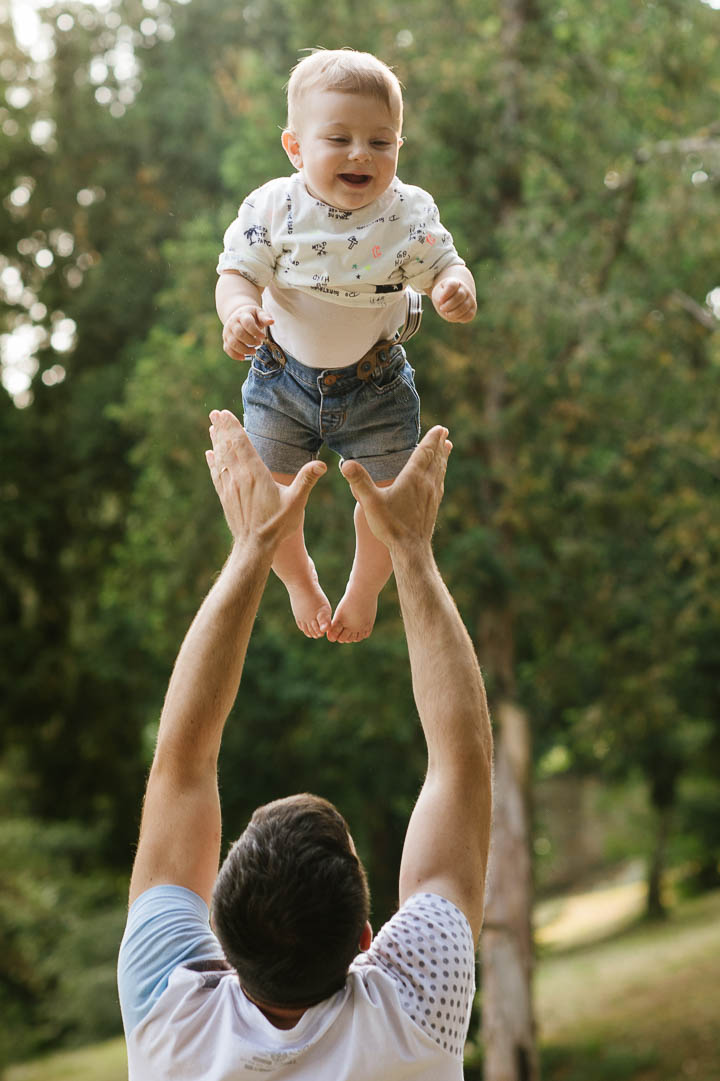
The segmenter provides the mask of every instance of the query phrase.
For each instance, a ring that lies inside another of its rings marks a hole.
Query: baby
[[[404,184],[396,177],[403,113],[401,86],[391,70],[371,54],[344,49],[314,51],[294,67],[288,86],[288,123],[281,142],[297,173],[268,182],[247,197],[225,235],[216,294],[217,311],[223,324],[223,349],[232,359],[253,359],[243,390],[244,423],[248,436],[277,481],[288,485],[304,463],[315,458],[323,442],[342,458],[358,460],[378,485],[391,484],[420,439],[419,400],[403,345],[419,323],[419,293],[428,293],[437,312],[449,322],[468,322],[476,315],[475,282],[441,223],[432,197],[420,188]],[[279,547],[272,567],[287,587],[296,624],[308,636],[348,644],[368,637],[375,622],[378,597],[392,570],[389,552],[371,533],[359,504],[355,508],[356,550],[346,591],[333,614],[306,548],[302,528]]]

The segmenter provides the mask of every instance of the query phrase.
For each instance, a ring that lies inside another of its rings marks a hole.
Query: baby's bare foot
[[[376,619],[378,592],[349,582],[344,595],[337,607],[327,634],[328,641],[344,644],[358,642],[367,638],[371,633]]]
[[[307,572],[284,580],[289,596],[294,617],[299,628],[307,637],[316,638],[323,637],[331,626],[332,610],[328,598],[320,587],[318,577],[312,560],[308,558]]]

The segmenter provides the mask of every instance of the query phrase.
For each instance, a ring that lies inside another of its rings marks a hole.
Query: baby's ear
[[[282,145],[292,163],[298,170],[303,166],[300,144],[297,135],[292,131],[287,128],[282,134],[281,140]]]

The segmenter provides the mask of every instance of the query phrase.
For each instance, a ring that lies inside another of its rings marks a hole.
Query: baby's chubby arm
[[[266,328],[275,321],[262,307],[262,294],[260,289],[242,275],[234,271],[223,271],[219,277],[216,289],[216,308],[223,325],[223,348],[227,355],[236,360],[243,360],[246,355],[254,353],[266,338]]]
[[[429,291],[434,308],[442,318],[451,323],[467,323],[473,319],[477,311],[476,293],[474,280],[466,265],[452,265],[439,273]]]

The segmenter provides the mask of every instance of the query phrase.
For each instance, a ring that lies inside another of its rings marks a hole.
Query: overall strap
[[[409,340],[419,329],[422,317],[422,294],[413,289],[408,287],[406,291],[407,303],[407,311],[405,323],[398,335],[394,340],[395,345]]]

